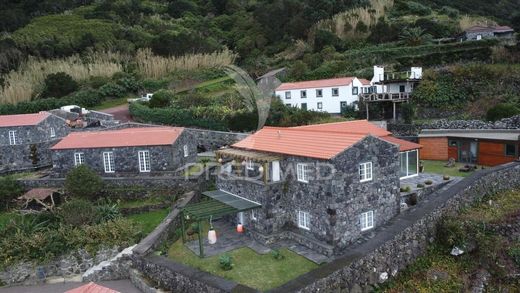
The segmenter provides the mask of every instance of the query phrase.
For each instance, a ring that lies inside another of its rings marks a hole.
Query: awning
[[[267,153],[240,149],[236,148],[224,148],[226,149],[221,149],[215,152],[218,157],[231,157],[237,159],[244,160],[249,159],[258,162],[263,162],[267,163],[268,162],[277,161],[281,160],[281,157]]]
[[[259,203],[246,199],[225,191],[221,190],[214,191],[207,191],[202,193],[209,197],[228,205],[231,206],[239,211],[244,211],[256,208],[262,206]]]
[[[210,217],[215,218],[213,219],[223,216],[249,210],[256,208],[261,207],[261,204],[257,203],[222,190],[218,190],[214,191],[207,191],[202,193],[209,197],[209,200],[187,205],[183,210],[184,214],[189,216],[191,218],[197,220],[206,219]]]

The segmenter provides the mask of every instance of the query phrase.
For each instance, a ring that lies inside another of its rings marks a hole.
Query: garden
[[[171,205],[176,199],[175,192],[163,190],[153,190],[147,193],[147,197],[143,199],[119,197],[116,191],[113,196],[106,196],[103,183],[99,176],[87,167],[82,165],[74,169],[67,175],[64,190],[53,198],[53,204],[48,206],[33,204],[26,208],[18,199],[23,193],[23,189],[16,180],[17,176],[5,176],[0,178],[0,232],[2,236],[0,243],[0,270],[21,262],[46,263],[62,255],[83,249],[92,254],[103,248],[117,247],[122,249],[136,243],[154,229],[168,213]],[[135,194],[143,191],[134,188],[131,192]],[[127,192],[118,189],[120,195]]]

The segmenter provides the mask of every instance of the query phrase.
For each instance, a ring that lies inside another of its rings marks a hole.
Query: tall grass
[[[321,29],[328,30],[336,34],[340,39],[348,39],[365,37],[370,31],[364,32],[356,30],[356,29],[361,23],[365,25],[369,28],[374,26],[378,21],[380,17],[384,16],[387,11],[394,5],[394,0],[370,0],[368,5],[365,7],[360,7],[342,12],[333,16],[332,18],[320,21],[315,25],[315,29]]]
[[[82,58],[78,55],[74,55],[63,59],[51,59],[47,60],[31,57],[16,70],[5,75],[5,85],[3,89],[0,89],[0,103],[16,103],[29,100],[42,89],[45,78],[49,74],[60,72],[64,72],[68,74],[75,80],[85,80],[92,76],[102,76],[109,77],[123,69],[121,62],[123,58],[120,54],[108,52],[98,52],[94,53],[89,53],[86,57]]]
[[[486,18],[482,17],[474,17],[466,15],[460,16],[459,23],[460,30],[463,31],[473,26],[496,26],[497,24],[496,22]]]
[[[150,49],[140,49],[136,55],[136,62],[139,72],[144,76],[150,78],[160,78],[165,76],[172,72],[179,70],[192,70],[204,68],[211,68],[233,64],[236,56],[232,51],[228,50],[219,51],[211,53],[189,54],[177,57],[173,56],[169,57],[165,57],[154,55]]]

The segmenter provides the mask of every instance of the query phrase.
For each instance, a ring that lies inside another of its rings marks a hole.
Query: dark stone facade
[[[55,144],[63,137],[69,133],[69,127],[66,125],[65,120],[53,115],[51,115],[37,125],[9,127],[0,127],[0,173],[28,170],[44,167],[52,165],[51,153],[50,148]],[[17,145],[9,145],[9,131],[16,131],[17,139]],[[51,136],[51,129],[54,129],[54,137]]]
[[[363,212],[374,211],[374,226],[376,227],[385,223],[399,213],[399,170],[398,147],[374,137],[367,137],[330,160],[320,160],[300,157],[286,156],[280,160],[281,178],[279,182],[270,182],[266,184],[257,177],[257,170],[249,171],[244,167],[240,167],[240,174],[253,173],[238,177],[236,170],[230,175],[223,173],[216,182],[218,188],[262,204],[262,208],[246,213],[244,226],[258,239],[281,238],[288,237],[323,253],[330,255],[333,249],[337,252],[344,248],[361,236],[360,217]],[[297,163],[306,163],[311,166],[309,183],[296,181],[296,168]],[[359,163],[372,162],[373,180],[366,182],[359,182]],[[308,212],[310,216],[310,230],[298,228],[298,211]],[[252,219],[252,212],[257,219]]]
[[[196,162],[197,150],[193,138],[189,132],[183,131],[182,133],[172,145],[164,146],[115,147],[113,148],[98,148],[68,149],[52,150],[53,174],[57,177],[64,177],[66,173],[75,167],[74,153],[84,153],[85,164],[98,173],[106,177],[122,177],[131,175],[150,176],[165,174],[170,173],[174,173],[188,164]],[[148,150],[150,154],[150,172],[140,172],[139,167],[138,151]],[[115,173],[105,173],[103,158],[103,152],[114,152]],[[188,146],[188,156],[184,158],[183,148],[184,144]]]

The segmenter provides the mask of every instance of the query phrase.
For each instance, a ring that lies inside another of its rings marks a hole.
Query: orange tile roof
[[[232,147],[246,149],[290,155],[323,159],[330,159],[361,140],[368,135],[364,134],[348,134],[326,131],[309,131],[304,129],[276,127],[265,127],[239,142],[232,145]]]
[[[370,85],[371,83],[372,82],[366,79],[361,79],[360,77],[359,81],[364,85]]]
[[[105,287],[104,287],[93,282],[84,285],[77,288],[66,291],[65,293],[119,293],[121,292]]]
[[[370,134],[376,136],[384,136],[391,135],[391,133],[384,129],[376,125],[365,120],[352,120],[354,121],[349,121],[330,123],[318,124],[301,126],[293,127],[294,128],[310,130],[321,131],[330,131],[346,133],[365,134]]]
[[[118,147],[145,146],[170,145],[174,143],[183,131],[185,128],[175,127],[144,127],[142,128],[130,128],[115,130],[84,132],[78,132],[72,133],[65,137],[61,141],[51,148],[53,150],[82,148],[95,148]]]
[[[36,125],[51,115],[50,113],[46,112],[41,112],[37,113],[27,114],[5,115],[0,115],[0,127],[28,126]]]
[[[418,144],[405,140],[401,139],[391,136],[382,136],[380,138],[386,141],[397,145],[400,147],[400,151],[405,152],[403,151],[408,151],[422,148],[422,145]]]
[[[314,88],[328,87],[337,86],[346,86],[351,84],[355,77],[341,77],[343,78],[338,78],[318,80],[303,81],[299,82],[283,83],[276,89],[276,91],[289,90],[297,89]]]

